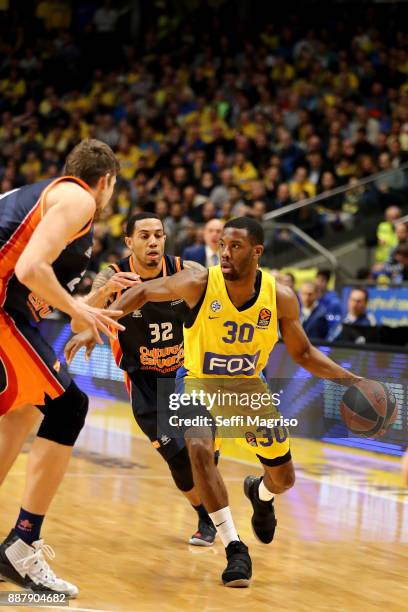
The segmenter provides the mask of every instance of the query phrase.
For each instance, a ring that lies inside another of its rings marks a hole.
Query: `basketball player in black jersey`
[[[177,370],[183,363],[184,352],[183,343],[183,325],[188,309],[182,299],[163,303],[149,303],[130,314],[122,322],[125,328],[111,344],[116,363],[125,373],[125,380],[130,396],[135,420],[168,465],[176,485],[196,510],[199,517],[198,529],[190,539],[189,544],[208,546],[214,543],[216,530],[195,489],[189,456],[183,438],[157,437],[157,381],[161,378],[174,378]],[[150,213],[141,213],[132,217],[127,224],[125,241],[132,254],[101,271],[94,280],[89,302],[96,306],[105,306],[127,289],[143,281],[172,275],[185,268],[203,268],[195,262],[183,262],[180,258],[164,255],[165,237],[162,221],[155,215]],[[65,350],[67,362],[71,361],[76,352],[86,343],[88,353],[94,346],[88,342],[87,335],[78,334],[69,341]]]

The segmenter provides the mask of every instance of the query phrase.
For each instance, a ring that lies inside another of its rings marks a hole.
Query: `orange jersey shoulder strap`
[[[45,203],[46,197],[50,190],[58,184],[64,182],[75,182],[91,194],[91,189],[87,183],[81,179],[77,177],[67,175],[65,176],[59,177],[49,184],[44,190],[41,195],[40,202],[40,213],[42,218],[44,214]],[[82,229],[73,236],[72,236],[68,242],[68,244],[72,243],[75,240],[88,233],[91,228],[93,221],[93,216]]]

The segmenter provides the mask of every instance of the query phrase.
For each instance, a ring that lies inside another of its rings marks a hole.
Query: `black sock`
[[[25,542],[31,545],[35,541],[40,539],[40,533],[42,525],[44,519],[44,515],[33,514],[21,508],[14,530],[17,535]]]
[[[193,504],[193,507],[196,511],[200,519],[201,519],[210,524],[212,524],[211,518],[209,516],[203,504],[199,504],[201,505],[195,506]]]

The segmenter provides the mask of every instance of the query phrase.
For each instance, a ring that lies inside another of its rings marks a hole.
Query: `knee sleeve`
[[[38,436],[63,445],[70,446],[74,445],[85,422],[89,401],[87,395],[80,390],[73,381],[65,392],[60,396],[53,400],[48,400],[44,406],[40,408],[44,415],[42,423],[37,434]]]
[[[190,491],[194,486],[191,465],[187,449],[185,446],[183,449],[178,452],[175,456],[168,460],[168,464],[174,481],[178,489],[184,492]]]

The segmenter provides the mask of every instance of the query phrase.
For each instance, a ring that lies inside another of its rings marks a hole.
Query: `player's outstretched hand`
[[[88,330],[92,333],[93,337],[97,343],[103,344],[99,331],[114,339],[115,331],[111,328],[122,331],[126,328],[115,320],[123,314],[123,311],[98,308],[93,307],[87,304],[83,300],[78,300],[76,304],[76,310],[71,319],[71,327],[73,332],[76,333]]]
[[[407,487],[408,485],[408,448],[402,460],[402,467],[404,482]]]
[[[88,330],[87,330],[75,335],[69,340],[65,346],[64,351],[65,358],[67,363],[70,364],[76,354],[82,347],[86,346],[85,359],[88,361],[94,348],[96,343],[92,333]]]
[[[140,275],[130,272],[118,272],[110,277],[105,286],[106,291],[110,294],[116,293],[125,289],[141,283]]]

